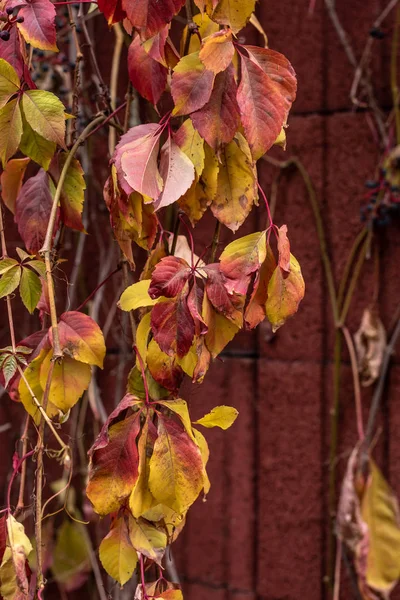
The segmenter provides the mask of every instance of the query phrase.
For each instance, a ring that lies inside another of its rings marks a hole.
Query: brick
[[[259,446],[258,483],[258,511],[257,516],[258,534],[258,569],[257,594],[270,600],[294,600],[300,598],[317,599],[321,583],[321,527],[322,523],[321,474],[321,398],[320,393],[321,375],[319,366],[293,362],[290,367],[282,361],[262,361],[259,366],[258,425]]]

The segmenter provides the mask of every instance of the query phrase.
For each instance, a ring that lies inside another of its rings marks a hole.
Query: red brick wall
[[[254,333],[240,334],[224,354],[223,361],[216,361],[202,387],[186,386],[182,394],[189,402],[194,416],[200,416],[217,404],[232,404],[240,410],[240,417],[229,432],[209,430],[211,453],[209,470],[212,487],[206,503],[197,502],[173,551],[187,600],[323,600],[325,596],[323,583],[327,520],[326,498],[329,419],[332,391],[333,325],[312,213],[301,178],[293,174],[280,187],[275,222],[288,224],[293,251],[300,261],[306,282],[306,295],[298,315],[272,337],[266,325]],[[353,74],[321,0],[317,0],[313,16],[308,15],[309,0],[260,0],[257,10],[272,47],[286,54],[297,71],[300,92],[289,121],[287,153],[273,150],[276,157],[298,156],[309,170],[318,194],[336,278],[340,275],[353,240],[361,226],[359,216],[365,178],[372,177],[379,156],[364,113],[355,113],[348,98]],[[396,491],[400,494],[400,444],[397,432],[400,425],[400,411],[396,407],[396,393],[400,387],[400,368],[395,356],[384,406],[382,441],[377,458]],[[399,300],[398,266],[400,240],[398,223],[392,224],[382,235],[381,253],[382,279],[380,300],[383,322],[388,326]],[[337,0],[337,10],[359,57],[370,26],[385,4],[384,0]],[[356,439],[351,372],[344,352],[340,428],[340,474]],[[390,103],[388,77],[388,43],[375,43],[374,81],[382,105]],[[371,264],[367,263],[349,315],[349,328],[354,333],[372,294]],[[0,434],[1,447],[0,476],[4,483],[16,434],[15,430]],[[97,35],[97,49],[103,65],[109,65],[111,37],[103,30]],[[3,396],[0,407],[0,423],[9,422],[19,411]],[[242,233],[264,226],[265,214],[261,209],[253,212]],[[272,174],[271,167],[261,166],[261,181],[268,192]],[[196,239],[210,241],[206,222],[200,226]],[[3,334],[6,328],[4,311],[0,320]],[[342,600],[353,597],[346,586]],[[254,33],[247,33],[247,41],[255,41]],[[370,399],[366,393],[365,408]]]

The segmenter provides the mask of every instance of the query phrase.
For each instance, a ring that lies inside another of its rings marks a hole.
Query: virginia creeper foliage
[[[0,350],[0,365],[4,386],[37,427],[39,441],[30,454],[18,455],[10,488],[24,461],[33,456],[37,461],[35,508],[36,562],[30,560],[31,544],[10,501],[0,521],[0,594],[5,600],[30,597],[35,590],[41,599],[49,558],[43,550],[53,533],[43,520],[43,433],[46,427],[62,448],[57,454],[68,476],[54,491],[70,516],[57,531],[56,556],[50,568],[57,582],[67,590],[77,588],[90,570],[90,556],[85,549],[88,535],[69,491],[73,472],[70,449],[57,432],[90,385],[95,367],[102,369],[107,350],[102,331],[83,305],[76,310],[60,311],[56,288],[64,232],[68,228],[85,234],[84,206],[86,183],[80,148],[108,124],[119,137],[110,146],[108,177],[104,184],[104,199],[126,276],[133,271],[135,283],[125,286],[117,310],[130,313],[132,328],[132,366],[126,385],[126,394],[106,420],[90,449],[86,494],[98,516],[110,515],[109,529],[99,547],[99,558],[106,572],[122,586],[139,572],[135,599],[183,599],[179,586],[163,577],[163,554],[181,532],[190,506],[211,489],[206,469],[210,453],[201,428],[230,428],[238,412],[230,406],[218,406],[193,424],[186,401],[180,397],[180,386],[186,375],[195,383],[202,383],[212,362],[241,329],[252,329],[267,318],[275,331],[296,312],[305,292],[299,263],[290,251],[287,225],[275,226],[257,176],[257,161],[275,144],[284,145],[288,115],[296,94],[296,74],[286,57],[268,48],[242,44],[239,33],[253,16],[255,0],[195,0],[193,6],[183,0],[98,0],[98,9],[128,45],[127,64],[122,64],[130,80],[126,103],[117,105],[103,84],[98,107],[83,126],[78,117],[81,93],[79,32],[70,13],[70,21],[78,40],[70,107],[32,76],[33,48],[58,66],[58,49],[66,40],[56,38],[56,6],[49,0],[4,0],[0,8],[0,144],[2,199],[16,224],[22,242],[12,257],[8,255],[5,235],[2,239],[0,298],[4,298],[10,330],[10,345]],[[18,291],[29,314],[38,309],[42,328],[16,342],[11,301]],[[203,245],[201,257],[195,255],[192,230],[208,211],[217,223],[212,243]],[[265,203],[267,226],[242,237],[239,231],[258,202]],[[132,87],[149,105],[143,122],[131,122]],[[235,233],[234,241],[222,248],[219,242],[221,225]],[[64,569],[63,560],[68,544],[81,549]],[[140,249],[147,254],[144,267],[140,261]],[[117,115],[125,108],[124,127]],[[187,27],[176,26],[184,18]],[[174,232],[167,231],[172,220]]]

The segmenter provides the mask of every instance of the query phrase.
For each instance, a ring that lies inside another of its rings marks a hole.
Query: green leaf
[[[39,90],[29,90],[22,95],[22,105],[25,118],[33,130],[48,141],[53,142],[65,149],[65,122],[64,105],[55,95],[50,92]]]
[[[36,271],[40,276],[44,278],[46,275],[46,269],[45,264],[43,261],[37,260],[32,260],[25,263],[28,265]]]
[[[89,557],[86,539],[83,528],[81,524],[69,521],[65,521],[58,530],[56,544],[53,557],[53,563],[51,568],[55,579],[59,584],[75,589],[73,585],[75,581],[80,581],[90,569]]]
[[[18,265],[18,262],[14,259],[7,257],[0,260],[0,275],[4,274],[5,272],[9,270],[13,267]]]
[[[121,309],[125,311],[134,310],[141,307],[154,306],[159,300],[158,298],[153,300],[148,293],[151,281],[149,280],[142,280],[128,287],[122,294],[118,304]]]
[[[14,355],[9,355],[4,361],[2,365],[2,369],[4,377],[5,382],[3,387],[7,388],[8,384],[13,376],[14,376],[17,369],[17,361]]]
[[[40,279],[34,272],[27,268],[23,268],[22,273],[19,291],[23,302],[28,311],[32,314],[38,303],[40,298],[42,289],[42,285]]]
[[[167,543],[167,536],[165,532],[160,530],[156,526],[141,518],[137,519],[130,517],[129,522],[129,534],[133,547],[140,553],[154,561],[161,566],[161,561],[163,557]]]
[[[11,294],[18,286],[20,281],[21,275],[21,269],[19,265],[18,265],[11,268],[4,273],[0,281],[0,298],[4,297]]]
[[[0,157],[4,168],[7,162],[16,152],[20,144],[23,132],[23,125],[19,103],[19,99],[13,99],[0,110]]]
[[[7,62],[3,59],[0,59],[0,108],[6,105],[9,99],[19,91],[20,86],[20,82],[17,74],[13,67]]]
[[[56,143],[47,140],[32,128],[27,121],[24,115],[22,115],[23,121],[23,132],[20,147],[21,152],[34,161],[46,170],[48,169],[56,149]]]
[[[236,419],[238,415],[238,411],[233,407],[221,405],[214,408],[202,418],[194,422],[195,424],[203,426],[207,428],[219,427],[224,430],[228,429],[232,425]]]

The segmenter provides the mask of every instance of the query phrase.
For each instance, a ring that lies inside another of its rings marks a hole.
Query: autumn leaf
[[[17,27],[12,27],[9,31],[10,37],[7,43],[0,44],[0,58],[4,60],[12,66],[16,73],[19,80],[24,80],[27,85],[31,88],[35,88],[36,87],[32,80],[27,63],[26,49],[26,45]]]
[[[180,56],[169,36],[170,30],[170,24],[166,24],[158,33],[144,41],[142,45],[147,54],[153,59],[162,65],[167,68],[174,68],[179,61]]]
[[[80,587],[86,580],[90,571],[90,563],[88,547],[82,524],[71,521],[65,520],[59,528],[57,532],[57,536],[51,569],[55,579],[60,586],[67,592],[71,592]]]
[[[122,7],[122,0],[98,0],[98,6],[99,10],[103,13],[106,18],[109,25],[110,26],[121,21],[125,18],[126,14]]]
[[[296,96],[296,80],[294,72],[288,60],[281,54],[271,50],[249,46],[245,46],[248,56],[241,52],[241,80],[239,85],[237,98],[241,114],[241,118],[247,140],[254,158],[256,160],[266,153],[274,143],[287,119],[287,115]]]
[[[278,263],[279,266],[284,272],[289,273],[291,268],[290,261],[290,245],[289,240],[287,236],[287,225],[283,225],[277,230],[278,236],[278,242],[277,240],[279,258]]]
[[[370,460],[370,473],[367,483],[366,489],[361,502],[361,516],[368,528],[368,550],[365,576],[366,582],[370,587],[384,595],[388,595],[400,577],[400,527],[398,521],[399,510],[397,501],[391,489],[373,460]]]
[[[99,558],[106,572],[122,586],[131,578],[136,568],[137,562],[137,553],[130,540],[128,527],[124,515],[115,519],[112,523],[110,531],[102,541],[99,548]]]
[[[241,134],[236,134],[235,139],[221,149],[220,156],[221,161],[219,168],[216,194],[211,204],[211,209],[215,217],[234,232],[241,226],[249,214],[257,197],[256,178],[253,165],[250,157],[246,150],[247,143]]]
[[[228,291],[227,279],[221,270],[218,264],[210,264],[205,269],[207,274],[206,293],[211,303],[217,311],[233,322],[236,326],[241,327],[243,323],[243,310],[245,298],[243,295]]]
[[[167,536],[165,532],[153,524],[142,518],[135,519],[131,517],[129,519],[129,537],[134,548],[143,555],[146,556],[161,566],[161,561],[164,555],[167,543]]]
[[[191,119],[186,119],[174,136],[174,141],[190,160],[193,165],[194,165],[196,176],[200,177],[204,169],[205,159],[204,140],[193,126]]]
[[[5,549],[0,566],[0,594],[4,600],[12,600],[28,598],[29,584],[26,566],[28,557],[32,550],[32,546],[22,524],[17,521],[11,514],[7,518],[6,522],[7,532],[7,540]]]
[[[161,150],[160,169],[160,173],[164,183],[161,194],[155,203],[156,210],[168,206],[178,200],[190,187],[195,177],[195,171],[193,163],[174,141],[170,135]]]
[[[118,175],[118,179],[123,190],[129,195],[133,190],[152,198],[158,198],[163,186],[163,181],[158,170],[157,162],[159,149],[159,140],[162,129],[156,124],[152,123],[147,125],[140,125],[129,130],[121,139],[114,154],[113,161],[116,167]]]
[[[22,107],[25,119],[36,133],[48,141],[57,144],[64,149],[66,149],[65,142],[65,123],[64,106],[60,100],[55,95],[50,92],[39,90],[27,90],[22,96]]]
[[[24,21],[16,25],[27,43],[31,44],[35,48],[57,52],[55,20],[56,12],[54,4],[49,0],[29,0],[29,2],[24,0],[14,0],[7,5],[19,7],[19,15],[24,17]]]
[[[266,247],[266,256],[254,281],[253,288],[250,299],[245,310],[245,320],[248,327],[252,329],[265,319],[266,315],[266,305],[268,297],[268,287],[272,276],[276,268],[276,260],[269,244]]]
[[[227,69],[231,63],[235,52],[232,40],[232,32],[229,30],[222,30],[211,35],[204,39],[199,55],[201,61],[207,69],[217,74]]]
[[[133,86],[138,92],[142,96],[156,106],[166,86],[168,71],[167,67],[154,60],[144,49],[139,36],[136,36],[129,47],[128,56],[128,73]]]
[[[159,502],[168,506],[179,513],[185,512],[198,496],[203,486],[203,465],[200,452],[197,446],[180,426],[164,416],[159,415],[158,422],[158,436],[154,446],[154,451],[150,461],[149,487],[152,494]]]
[[[179,358],[186,355],[190,349],[195,332],[195,324],[187,303],[188,288],[186,288],[175,298],[162,302],[156,304],[153,308],[151,314],[151,327],[155,341],[157,342],[162,351],[172,357],[176,354]]]
[[[229,406],[218,406],[213,408],[210,412],[200,419],[194,422],[194,424],[201,425],[207,428],[219,427],[224,430],[228,429],[235,421],[238,415],[238,411],[234,408]]]
[[[18,159],[13,159],[8,161],[0,177],[0,181],[2,190],[2,200],[9,210],[14,214],[15,212],[15,207],[16,199],[22,186],[25,172],[30,160],[29,158],[22,158]]]
[[[58,328],[60,345],[64,354],[81,362],[91,365],[95,365],[102,368],[106,350],[103,335],[100,328],[92,318],[82,313],[74,311],[69,311],[62,314],[59,319]],[[52,331],[50,328],[49,333],[50,340],[52,340]]]
[[[300,266],[295,257],[291,253],[290,258],[290,271],[287,275],[278,265],[272,275],[268,285],[268,297],[266,303],[266,314],[271,324],[274,332],[283,325],[287,319],[297,312],[299,304],[303,297],[305,288]]]
[[[184,115],[195,111],[201,108],[209,101],[214,83],[215,74],[204,66],[199,57],[199,52],[195,52],[182,58],[176,66],[174,70],[171,82],[171,92],[175,105],[173,115]]]
[[[81,164],[77,159],[73,158],[66,174],[62,189],[60,201],[60,215],[61,219],[66,226],[78,231],[84,232],[84,227],[82,221],[82,216],[84,200],[84,195],[86,187],[83,170]],[[55,156],[50,166],[49,172],[57,184],[60,176],[60,175],[68,156],[68,153],[61,153]]]
[[[177,390],[182,382],[184,374],[182,369],[176,361],[175,358],[170,356],[161,350],[155,339],[152,339],[148,345],[147,364],[149,370],[152,376],[159,385],[174,393]]]
[[[154,443],[157,436],[157,432],[155,427],[148,415],[142,428],[138,442],[139,463],[138,464],[138,477],[131,493],[129,500],[129,506],[133,516],[137,518],[141,517],[147,511],[156,503],[149,489],[148,483],[150,468],[150,457],[153,451]]]
[[[149,296],[154,299],[162,297],[171,298],[175,298],[184,288],[191,274],[191,269],[188,264],[184,259],[174,256],[168,256],[161,259],[159,263],[156,265],[152,274],[151,283],[148,292]]]
[[[245,26],[255,8],[255,0],[220,0],[216,5],[215,9],[211,14],[213,21],[223,25],[227,25],[232,29],[233,33],[236,33]]]
[[[259,270],[266,257],[267,252],[266,245],[266,231],[261,231],[236,239],[225,247],[220,257],[220,269],[227,279],[227,290],[246,295],[250,279],[251,274]]]
[[[7,61],[0,57],[0,109],[4,107],[11,98],[19,92],[20,87],[20,83],[19,78],[14,68]]]
[[[142,307],[153,306],[158,302],[158,298],[154,299],[149,296],[149,289],[151,282],[150,280],[143,280],[133,284],[127,288],[125,290],[122,294],[118,304],[122,310],[127,311],[134,310]]]
[[[130,2],[127,0],[122,0],[122,5],[132,26],[140,31],[142,39],[147,39],[153,36],[164,27],[166,23],[169,23],[172,19],[180,11],[186,0],[171,0],[161,3],[157,0],[138,0],[135,2]]]
[[[0,110],[0,157],[4,168],[9,159],[15,154],[19,147],[23,131],[23,126],[19,103],[19,99],[13,99]]]
[[[375,307],[371,307],[364,310],[360,327],[354,335],[354,340],[357,352],[358,366],[361,382],[363,386],[370,386],[378,379],[385,354],[387,345],[387,338],[384,326]]]
[[[89,480],[86,491],[88,498],[92,503],[96,512],[101,515],[105,515],[117,510],[130,495],[138,477],[138,465],[139,459],[136,441],[140,428],[140,417],[138,412],[109,427],[108,433],[108,441],[107,445],[94,450],[91,459],[89,470]]]
[[[241,328],[222,314],[218,313],[213,307],[206,293],[204,294],[202,312],[203,317],[208,327],[207,333],[205,335],[205,342],[207,347],[213,358],[219,355],[228,343],[232,340],[239,330]]]
[[[196,111],[191,114],[191,119],[194,126],[215,152],[219,152],[220,145],[231,142],[240,124],[240,112],[236,97],[237,93],[237,86],[235,81],[233,65],[229,67],[216,76],[214,86],[209,100],[201,109]]]

